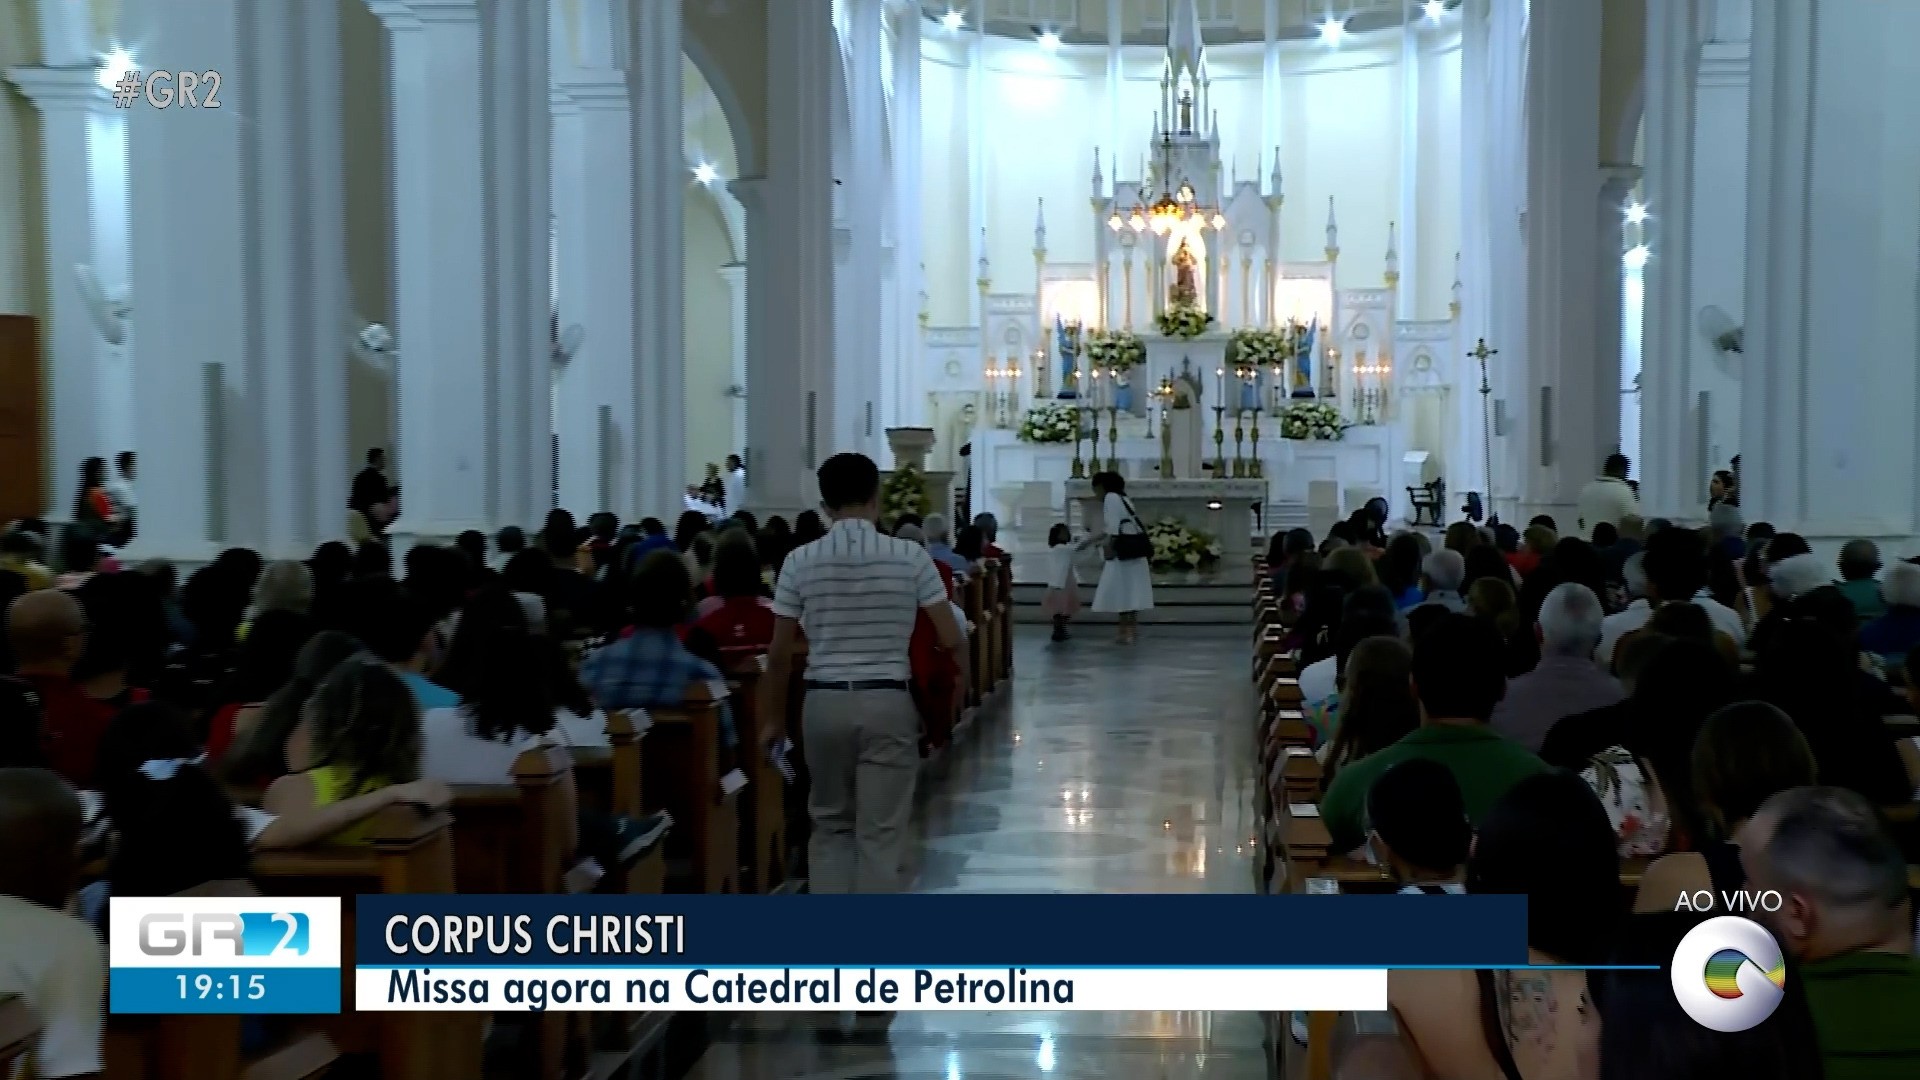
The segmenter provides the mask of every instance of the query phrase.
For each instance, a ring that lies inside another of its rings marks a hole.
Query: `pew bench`
[[[788,880],[789,846],[786,817],[787,782],[776,767],[756,750],[742,755],[739,762],[749,781],[740,809],[740,891],[759,894],[776,893]],[[765,656],[755,656],[738,661],[727,670],[736,718],[743,721],[743,730],[751,731],[759,712],[760,684],[766,670]]]
[[[605,732],[610,744],[606,747],[573,747],[571,753],[576,786],[582,806],[612,817],[638,821],[644,817],[641,780],[642,740],[653,721],[643,710],[636,713],[619,710],[607,714]],[[606,867],[607,872],[596,888],[597,892],[630,895],[656,895],[665,890],[665,858],[663,845],[655,842],[618,867]]]
[[[674,827],[667,837],[666,863],[668,892],[720,894],[738,892],[738,797],[722,789],[721,780],[730,767],[730,756],[723,749],[720,725],[720,706],[727,696],[727,687],[696,684],[687,688],[681,705],[649,709],[654,724],[647,736],[650,750],[643,756],[641,788],[650,812],[663,809],[672,815]],[[752,717],[735,716],[743,757],[752,755],[753,729]]]

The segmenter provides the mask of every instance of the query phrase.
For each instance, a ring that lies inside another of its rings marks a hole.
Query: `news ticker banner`
[[[1496,896],[916,895],[873,896],[366,896],[354,898],[353,956],[343,954],[338,899],[112,899],[111,1007],[114,1012],[333,1012],[349,975],[362,1011],[630,1011],[1061,1010],[1384,1010],[1388,968],[1526,967],[1525,898]]]

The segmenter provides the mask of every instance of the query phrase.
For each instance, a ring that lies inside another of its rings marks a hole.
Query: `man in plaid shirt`
[[[677,552],[661,551],[648,555],[630,581],[635,632],[596,651],[581,664],[580,680],[597,706],[606,711],[680,705],[690,684],[719,681],[724,692],[724,675],[709,662],[687,651],[676,630],[692,611],[692,584],[684,561]],[[730,748],[738,743],[731,709],[722,702],[720,724],[723,745]]]

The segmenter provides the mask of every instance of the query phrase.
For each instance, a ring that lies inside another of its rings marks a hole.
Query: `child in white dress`
[[[1049,531],[1047,591],[1043,601],[1043,610],[1051,616],[1054,626],[1052,640],[1058,643],[1069,639],[1067,626],[1080,607],[1077,573],[1073,565],[1075,557],[1085,544],[1075,544],[1068,526],[1064,523],[1056,523]]]

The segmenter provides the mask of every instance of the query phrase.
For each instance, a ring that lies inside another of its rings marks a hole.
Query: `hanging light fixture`
[[[1151,231],[1162,238],[1183,228],[1223,231],[1228,223],[1220,209],[1201,205],[1191,184],[1183,181],[1175,188],[1167,187],[1167,180],[1173,172],[1173,141],[1171,133],[1165,133],[1160,142],[1162,162],[1157,174],[1161,185],[1159,195],[1150,203],[1139,201],[1124,215],[1117,209],[1108,220],[1108,226],[1116,233],[1129,226],[1137,233]]]

